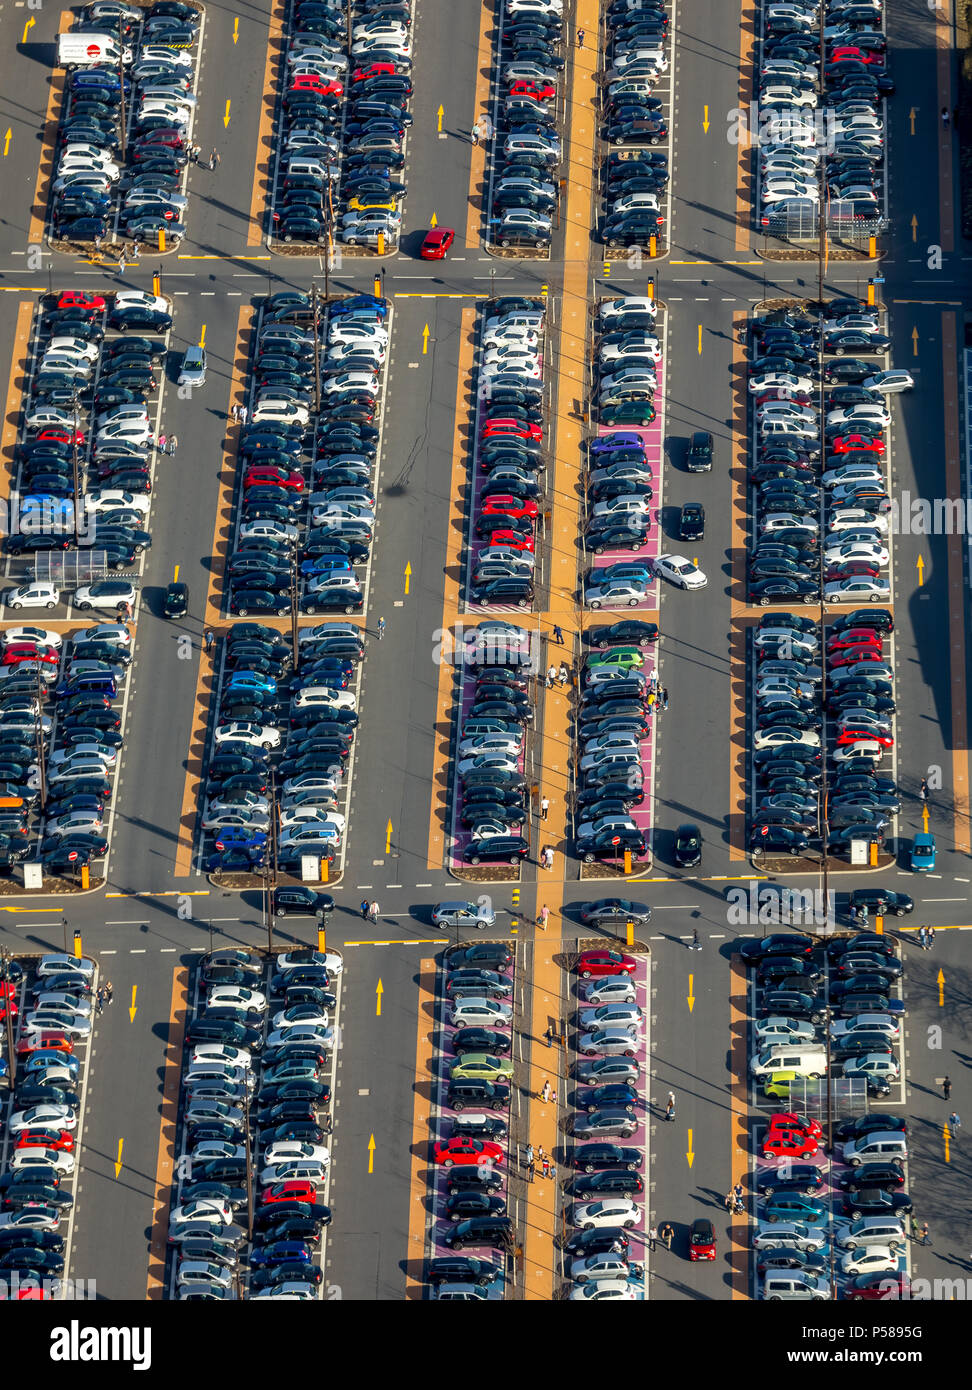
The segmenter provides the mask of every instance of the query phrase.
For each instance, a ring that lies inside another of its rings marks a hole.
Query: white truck
[[[128,66],[134,59],[131,48],[121,46],[111,35],[96,31],[62,33],[58,35],[57,60],[59,66],[70,67],[105,65],[117,68],[119,61]]]

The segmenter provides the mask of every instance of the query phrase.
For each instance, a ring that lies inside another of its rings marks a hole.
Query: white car
[[[32,1146],[14,1149],[9,1164],[14,1171],[32,1167],[53,1168],[60,1174],[72,1174],[75,1167],[75,1158],[73,1154],[56,1149]]]
[[[330,1161],[329,1151],[326,1146],[297,1141],[280,1140],[274,1142],[267,1146],[264,1157],[265,1163],[270,1164],[298,1159],[314,1161],[326,1167]]]
[[[839,563],[849,560],[868,560],[880,566],[888,565],[890,552],[884,547],[876,543],[857,541],[851,541],[828,546],[824,553],[825,563]]]
[[[134,585],[130,583],[124,584],[120,581],[111,580],[111,592],[96,592],[97,585],[82,586],[75,591],[73,602],[75,606],[82,609],[96,607],[114,610],[124,603],[133,609],[137,596],[137,591]]]
[[[99,834],[103,829],[103,821],[100,815],[90,812],[75,811],[47,820],[45,827],[45,834],[60,836],[74,832],[94,833]]]
[[[208,1007],[223,1006],[262,1011],[267,1008],[266,994],[243,986],[223,985],[217,984],[210,986],[207,1002]]]
[[[542,370],[538,359],[524,355],[523,356],[506,358],[501,361],[487,361],[480,367],[480,378],[489,379],[508,371],[529,380],[539,380],[542,375]]]
[[[872,513],[862,508],[848,508],[839,509],[833,512],[828,521],[829,532],[840,532],[862,528],[872,529],[882,534],[886,534],[888,529],[888,522],[887,517],[879,513]]]
[[[60,602],[60,591],[52,584],[35,582],[4,590],[2,600],[5,605],[15,610],[27,607],[42,607],[53,610]]]
[[[811,1022],[796,1020],[782,1016],[770,1016],[755,1023],[754,1028],[761,1047],[781,1043],[813,1042],[816,1035],[816,1028]]]
[[[520,351],[537,352],[541,338],[537,332],[526,327],[503,326],[485,331],[483,338],[483,346],[485,350],[495,347],[517,346]]]
[[[200,1198],[171,1208],[169,1220],[170,1229],[194,1222],[199,1222],[216,1227],[227,1226],[233,1224],[233,1214],[229,1204],[214,1198]]]
[[[614,299],[602,301],[598,308],[599,317],[612,323],[617,327],[617,321],[631,314],[645,314],[655,317],[657,313],[657,304],[655,300],[642,296],[624,296]]]
[[[339,343],[328,346],[325,363],[325,370],[340,368],[348,358],[359,359],[363,356],[370,357],[375,365],[373,371],[377,372],[386,355],[385,345],[376,340]]]
[[[246,1069],[252,1067],[252,1056],[248,1049],[216,1043],[201,1043],[194,1044],[189,1063],[211,1063],[226,1064]]]
[[[347,371],[328,377],[323,384],[324,393],[330,394],[340,391],[364,392],[375,396],[380,388],[376,379],[370,372],[360,371]]]
[[[268,1050],[286,1045],[304,1042],[315,1044],[327,1051],[333,1048],[335,1044],[334,1030],[304,1023],[287,1029],[275,1029],[268,1035],[266,1043]]]
[[[790,177],[775,177],[764,181],[761,192],[761,200],[764,205],[796,199],[805,199],[809,201],[818,201],[819,191],[816,184]]]
[[[585,1031],[592,1031],[599,1028],[616,1027],[629,1027],[640,1028],[643,1017],[643,1010],[635,1004],[613,1002],[579,1011],[579,1026]]]
[[[327,1009],[319,1008],[314,1016],[290,1020],[287,1016],[289,1010],[283,1009],[274,1014],[272,1021],[272,1028],[286,1033],[296,1027],[311,1027],[325,1030],[329,1028],[329,1017]]]
[[[826,417],[826,423],[830,425],[843,424],[848,426],[858,421],[874,422],[885,429],[890,423],[891,418],[890,412],[885,406],[873,403],[861,402],[829,411]]]
[[[239,531],[239,540],[256,539],[283,540],[295,542],[298,536],[298,528],[294,525],[273,521],[261,520],[242,524]]]
[[[248,721],[231,721],[216,727],[214,737],[217,744],[231,740],[235,740],[269,750],[280,746],[281,736],[279,728],[272,725],[263,725]]]
[[[782,372],[761,372],[750,378],[748,390],[752,393],[758,393],[770,389],[785,389],[795,393],[810,393],[812,389],[812,383],[810,378]]]
[[[163,297],[139,290],[120,290],[115,293],[114,306],[116,310],[131,307],[138,307],[157,312],[169,312],[169,302]]]
[[[91,1031],[91,1019],[80,1013],[69,1014],[59,1010],[52,1013],[38,1012],[29,1016],[22,1029],[24,1033],[36,1034],[46,1031],[54,1031],[68,1034],[74,1037],[88,1037]]]
[[[339,318],[328,327],[328,342],[336,344],[360,344],[367,345],[376,344],[386,347],[388,340],[388,331],[379,324],[349,321]]]
[[[52,770],[67,762],[76,760],[78,756],[97,759],[107,767],[113,767],[117,759],[117,752],[115,748],[97,743],[87,743],[83,744],[74,744],[51,753],[48,759],[48,765]]]
[[[632,339],[623,344],[607,344],[599,349],[599,360],[604,363],[624,365],[627,358],[648,358],[656,363],[662,360],[662,351],[657,338],[645,335],[641,337]]]
[[[601,1201],[575,1204],[572,1210],[572,1223],[581,1230],[590,1230],[608,1227],[619,1227],[630,1229],[641,1224],[642,1212],[637,1203],[629,1199],[613,1198]]]
[[[897,1271],[899,1263],[899,1255],[887,1245],[874,1244],[851,1250],[840,1258],[839,1265],[841,1272],[848,1277],[872,1273],[881,1273]]]
[[[855,482],[869,482],[884,483],[884,472],[878,464],[864,463],[853,463],[851,464],[840,464],[824,472],[821,477],[821,482],[824,487],[830,488]]]
[[[654,573],[668,580],[675,585],[684,589],[699,589],[707,585],[707,577],[694,562],[683,556],[675,554],[661,554],[653,562]]]
[[[77,1123],[77,1115],[69,1106],[46,1103],[42,1103],[14,1113],[9,1122],[8,1128],[12,1134],[31,1129],[60,1130],[75,1130]]]
[[[302,1158],[295,1158],[269,1164],[261,1170],[259,1177],[261,1184],[269,1185],[281,1181],[298,1179],[321,1183],[326,1175],[327,1164],[321,1161]]]
[[[54,631],[32,626],[19,626],[5,629],[0,633],[0,642],[4,646],[14,643],[30,642],[59,651],[62,645],[62,636]]]
[[[570,1292],[569,1301],[622,1301],[645,1300],[644,1281],[633,1279],[608,1277],[596,1279],[581,1283]]]
[[[101,642],[124,647],[131,644],[131,633],[125,625],[120,623],[99,623],[85,629],[77,635],[79,640]]]
[[[278,423],[296,423],[306,427],[309,419],[309,411],[306,407],[295,402],[276,400],[270,400],[258,403],[253,411],[252,420],[254,424],[271,422]]]
[[[753,742],[755,748],[774,747],[790,744],[802,744],[813,747],[820,747],[820,736],[815,730],[798,730],[785,727],[772,727],[767,729],[757,730],[754,735]]]
[[[96,160],[89,155],[65,153],[61,158],[58,165],[58,181],[72,173],[93,173],[105,178],[111,183],[117,182],[120,176],[120,167],[112,161],[105,158]]]
[[[899,1073],[899,1064],[893,1056],[877,1053],[847,1058],[840,1064],[843,1076],[847,1078],[876,1078],[889,1081],[897,1080]]]
[[[289,827],[280,833],[278,843],[281,849],[289,848],[295,845],[304,845],[310,853],[323,846],[338,846],[342,842],[344,830],[334,819],[324,819]]]
[[[889,602],[891,598],[891,585],[886,579],[857,576],[824,584],[824,601],[830,603],[867,601],[874,602]]]
[[[451,1014],[450,1022],[453,1027],[484,1026],[492,1027],[508,1025],[512,1017],[512,1006],[494,1000],[476,996],[457,1000]]]
[[[875,1012],[876,1013],[860,1013],[848,1018],[835,1019],[830,1026],[831,1036],[835,1042],[849,1037],[853,1037],[855,1033],[877,1031],[885,1033],[892,1039],[896,1039],[900,1032],[899,1022],[891,1014]]]
[[[118,489],[98,489],[84,495],[84,504],[86,511],[98,513],[120,510],[134,510],[146,516],[149,512],[151,503],[149,495],[133,494]]]
[[[328,951],[315,951],[310,955],[293,952],[281,953],[276,959],[276,967],[278,971],[286,971],[303,967],[309,964],[323,966],[331,977],[335,978],[343,973],[344,964],[342,956],[336,952]]]
[[[759,529],[762,534],[771,534],[776,531],[800,527],[816,532],[820,529],[817,520],[809,515],[802,516],[791,513],[774,512],[765,514],[760,520]]]
[[[914,379],[908,371],[901,369],[888,369],[865,379],[863,383],[864,388],[888,394],[895,394],[912,388],[914,384]]]
[[[345,828],[345,818],[328,804],[323,802],[303,802],[291,807],[281,807],[278,814],[281,829],[302,826],[323,826],[329,823],[335,827],[338,833],[343,835]]]

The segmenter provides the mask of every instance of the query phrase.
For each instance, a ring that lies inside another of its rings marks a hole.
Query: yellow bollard
[[[160,229],[158,233],[158,250],[161,252],[165,252],[166,248],[166,235],[164,229]]]
[[[383,255],[385,252],[385,235],[383,231],[379,231],[377,238],[377,250],[379,255]]]
[[[876,236],[872,234],[869,238],[869,258],[872,260],[876,258]]]
[[[634,923],[632,920],[628,920],[626,924],[626,943],[629,947],[634,945]]]
[[[80,929],[75,929],[73,936],[75,958],[80,959],[82,956],[82,938]]]
[[[326,884],[329,880],[329,862],[326,858],[321,860],[320,868],[321,872],[321,881]]]
[[[882,936],[884,932],[884,915],[878,914],[876,918],[875,933]]]
[[[627,875],[631,873],[632,869],[632,856],[630,848],[624,851],[624,873]]]
[[[153,276],[153,293],[156,297],[160,297],[161,293],[161,279],[160,275],[157,271]]]
[[[873,280],[869,279],[867,286],[867,306],[874,306],[875,302],[875,288]]]
[[[317,928],[318,942],[317,950],[323,953],[326,952],[326,926],[322,924]]]
[[[649,251],[650,258],[657,258],[657,234],[650,234]]]
[[[87,890],[90,886],[90,870],[88,865],[83,865],[81,871],[81,883],[82,889]]]
[[[654,300],[655,286],[653,278],[648,280],[647,297],[650,300]]]
[[[876,867],[878,862],[878,847],[876,842],[872,842],[870,846],[870,864],[872,867]]]
[[[373,292],[375,298],[381,298],[381,278],[379,274],[374,275]]]

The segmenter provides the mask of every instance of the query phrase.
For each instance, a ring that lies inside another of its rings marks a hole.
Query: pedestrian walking
[[[238,403],[234,403],[231,407],[231,415],[234,421],[239,421],[239,417],[240,407]]]
[[[675,1117],[675,1106],[674,1101],[670,1100],[667,1104],[666,1109],[666,1114],[665,1116],[666,1120],[673,1121]]]
[[[554,1034],[553,1026],[549,1022],[544,1032],[545,1043],[548,1048],[552,1045],[552,1041]]]
[[[168,455],[174,455],[178,447],[178,438],[176,434],[171,434],[168,439],[168,446],[166,451]]]
[[[919,791],[919,797],[923,802],[927,801],[928,787],[927,779],[923,777],[921,780]]]
[[[239,418],[242,426],[246,425],[248,417],[248,407],[244,404],[239,407]]]
[[[221,162],[221,158],[218,150],[214,147],[211,154],[209,164],[210,170],[213,170],[219,166]]]
[[[650,1226],[647,1233],[649,1252],[654,1252],[656,1242],[658,1238],[658,1231],[656,1227]]]
[[[727,1213],[727,1214],[732,1215],[735,1208],[735,1199],[732,1191],[730,1190],[725,1194],[724,1203]]]
[[[687,948],[694,951],[700,951],[702,947],[699,935],[698,929],[696,928],[693,933],[693,938]]]
[[[950,1113],[948,1120],[949,1126],[953,1135],[955,1135],[961,1127],[961,1121],[958,1112],[954,1111]]]
[[[543,1178],[548,1179],[552,1176],[551,1163],[549,1157],[544,1156],[542,1167],[543,1167]]]
[[[379,617],[377,625],[377,633],[379,641],[383,639],[386,625],[383,617]]]
[[[952,1087],[950,1076],[946,1075],[942,1082],[943,1098],[947,1100],[950,1099]]]
[[[361,901],[360,908],[361,916],[363,920],[367,920],[370,905],[369,900],[366,899]]]
[[[667,689],[666,687],[661,687],[660,692],[663,710],[667,712],[669,700]]]
[[[578,48],[583,48],[585,39],[585,29],[578,29],[577,34],[577,44]]]
[[[647,706],[649,713],[653,712],[657,698],[655,690],[650,690],[648,695]]]
[[[165,454],[166,450],[167,436],[163,433],[158,435],[157,442],[158,449],[161,454]]]
[[[919,929],[918,935],[919,937],[919,943],[922,950],[926,949],[926,928],[923,924]]]
[[[552,688],[557,675],[557,668],[552,665],[547,669],[546,680],[546,684],[547,688]]]
[[[550,803],[548,798],[545,796],[541,800],[540,807],[541,820],[547,820]]]
[[[536,1164],[542,1166],[545,1155],[545,1152],[542,1145],[538,1145],[536,1149]]]
[[[732,1189],[732,1194],[737,1207],[741,1208],[744,1192],[742,1184],[737,1182]]]
[[[561,627],[558,625],[553,625],[553,637],[555,642],[559,645],[565,645],[565,639]]]
[[[673,1227],[670,1222],[664,1222],[659,1230],[659,1237],[665,1243],[667,1250],[671,1250],[672,1241],[675,1233]]]
[[[920,1224],[919,1231],[921,1245],[925,1246],[929,1244],[929,1229],[928,1222],[925,1221]]]
[[[104,987],[107,1001],[110,1004],[113,998],[113,986],[110,980],[106,982]]]
[[[539,1094],[540,1100],[544,1103],[548,1103],[551,1090],[551,1085],[549,1079],[544,1081]]]
[[[379,905],[376,899],[370,903],[369,910],[369,918],[373,924],[377,924],[379,917]]]
[[[479,122],[478,121],[473,124],[471,131],[471,142],[473,146],[478,146],[479,142],[480,134]]]
[[[561,663],[559,668],[558,677],[559,683],[561,687],[565,686],[568,680],[569,674],[566,664]]]
[[[104,992],[103,987],[99,987],[96,993],[96,1014],[99,1015],[103,1012],[104,1004]]]
[[[920,1229],[916,1217],[912,1214],[910,1218],[910,1235],[913,1240],[918,1240],[920,1235]]]
[[[932,926],[928,926],[926,936],[929,951],[933,947],[935,939],[935,928]]]
[[[552,847],[546,847],[542,852],[542,867],[548,870],[553,869],[554,857],[554,853]]]
[[[540,910],[537,919],[537,925],[539,929],[546,931],[548,922],[549,912],[549,908],[544,904]]]
[[[941,121],[943,128],[948,128],[950,124],[950,114],[947,107],[943,107],[941,110]]]
[[[534,1154],[534,1149],[532,1145],[528,1143],[525,1152],[525,1163],[527,1170],[528,1180],[532,1182],[533,1176]]]
[[[211,653],[215,642],[215,637],[212,630],[207,630],[204,636],[205,648],[207,654]]]
[[[127,263],[123,254],[119,256],[118,265],[118,275],[122,276],[126,273]]]

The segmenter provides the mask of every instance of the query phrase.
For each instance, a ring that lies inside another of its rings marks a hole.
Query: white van
[[[884,1162],[893,1161],[902,1162],[908,1159],[908,1151],[905,1137],[902,1133],[893,1131],[875,1131],[843,1145],[843,1162],[855,1167],[867,1162]]]
[[[103,32],[98,31],[82,32],[58,34],[57,64],[64,67],[107,65],[117,68],[120,61],[128,66],[133,60],[132,50],[127,47],[122,48],[115,39]]]
[[[822,1277],[816,1277],[798,1270],[775,1272],[764,1277],[763,1290],[763,1299],[770,1301],[793,1300],[817,1301],[828,1300],[832,1297],[828,1280]]]
[[[826,1074],[826,1050],[823,1046],[817,1045],[810,1047],[791,1047],[776,1045],[762,1049],[750,1062],[750,1072],[755,1077],[767,1076],[779,1071],[792,1071],[803,1077],[814,1079]]]

